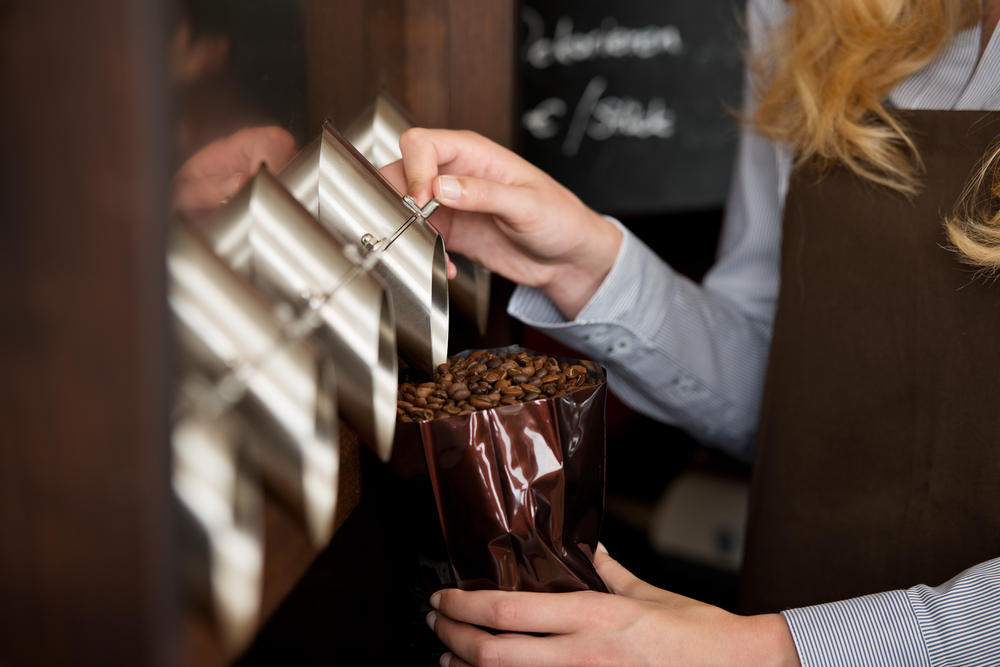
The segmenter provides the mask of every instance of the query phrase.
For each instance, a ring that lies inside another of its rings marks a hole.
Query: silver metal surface
[[[248,645],[256,631],[260,612],[263,583],[263,505],[258,477],[253,464],[248,432],[232,412],[210,420],[190,413],[174,425],[171,437],[173,466],[172,485],[180,510],[180,563],[184,589],[188,598],[209,612],[218,630],[221,641],[230,656],[235,655]],[[186,383],[197,381],[193,376]]]
[[[275,316],[271,302],[218,258],[201,238],[182,225],[174,225],[168,253],[169,301],[177,327],[182,369],[208,377],[212,389],[197,395],[181,394],[177,410],[210,419],[234,407],[251,425],[258,446],[255,453],[264,481],[301,515],[313,543],[321,548],[332,536],[338,489],[339,445],[333,361],[309,340],[291,340],[286,332],[289,327]]]
[[[457,268],[456,277],[450,281],[449,289],[452,303],[457,307],[460,312],[476,324],[479,334],[485,336],[487,331],[491,288],[491,272],[463,255],[456,253],[450,253],[450,258]]]
[[[408,129],[417,126],[416,122],[405,109],[384,91],[380,91],[373,102],[364,109],[347,127],[343,133],[344,137],[363,155],[378,168],[402,158],[399,146],[399,138]]]
[[[247,277],[268,296],[287,305],[293,317],[315,316],[316,334],[334,362],[337,371],[338,401],[341,414],[358,430],[361,438],[386,462],[390,457],[395,428],[398,367],[396,352],[396,332],[390,296],[377,279],[365,271],[359,254],[355,251],[353,260],[344,253],[343,245],[263,168],[222,212],[201,230],[218,255]]]
[[[426,214],[398,193],[376,168],[327,123],[319,137],[305,148],[278,176],[278,180],[342,243],[355,246],[361,254],[378,255],[372,269],[392,295],[399,353],[410,364],[428,376],[447,356],[449,302],[446,258],[442,238],[425,219],[437,206],[425,207]]]
[[[417,126],[416,122],[405,109],[384,91],[380,91],[374,100],[344,131],[344,137],[368,160],[379,169],[402,158],[399,142],[401,135],[407,130]],[[450,258],[457,268],[457,276],[448,283],[451,303],[467,318],[476,324],[480,335],[486,335],[490,302],[491,272],[464,256],[456,253],[449,253]]]

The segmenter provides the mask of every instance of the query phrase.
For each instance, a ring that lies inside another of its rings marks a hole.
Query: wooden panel
[[[450,34],[449,0],[409,0],[406,4],[406,58],[404,63],[406,88],[403,97],[397,98],[423,127],[439,128],[450,128],[450,51],[447,47]]]
[[[512,0],[450,0],[450,91],[449,102],[451,127],[474,130],[507,147],[513,147],[515,134],[515,113],[517,82],[516,42],[517,28],[517,3]]]
[[[0,358],[0,662],[21,665],[167,665],[177,657],[172,645],[175,610],[166,438],[166,317],[163,227],[167,162],[162,30],[166,22],[149,2],[56,0],[4,3],[6,15],[0,33]]]
[[[516,56],[517,4],[514,0],[362,0],[333,2],[308,0],[305,5],[309,96],[309,124],[318,128],[325,117],[342,126],[354,118],[372,99],[383,86],[425,126],[473,129],[507,146],[514,145],[517,78]]]
[[[384,86],[399,100],[403,94],[403,0],[306,0],[305,6],[308,100],[308,125],[316,130],[306,134],[311,138],[319,132],[323,122],[330,118],[338,128],[346,125],[372,100],[379,89]]]

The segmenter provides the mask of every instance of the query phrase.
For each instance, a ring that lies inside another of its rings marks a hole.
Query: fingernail
[[[440,198],[451,201],[457,201],[461,198],[462,190],[461,185],[456,177],[449,176],[438,176],[438,182]]]
[[[438,609],[441,596],[441,592],[439,591],[431,595],[430,600],[429,599],[431,605],[434,609]]]
[[[603,553],[607,555],[609,555],[609,553],[605,546],[600,542],[598,542],[597,547],[598,550]]]
[[[224,188],[224,194],[228,197],[232,197],[238,192],[243,176],[243,174],[238,173],[231,176],[226,182]]]
[[[450,653],[444,653],[441,657],[439,663],[441,667],[448,667],[452,660],[453,655]]]
[[[437,618],[437,612],[431,611],[426,617],[426,621],[431,630],[433,631]]]

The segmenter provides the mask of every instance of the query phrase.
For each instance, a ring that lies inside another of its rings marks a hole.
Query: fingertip
[[[440,607],[441,592],[439,590],[430,596],[430,602],[431,606],[435,609],[439,609]]]
[[[437,611],[432,611],[427,615],[425,619],[430,629],[433,631],[438,617]]]
[[[455,279],[457,276],[457,268],[455,264],[449,260],[448,262],[447,275],[448,279],[451,280]]]
[[[433,189],[436,197],[440,200],[446,202],[457,202],[461,200],[462,194],[462,185],[457,177],[446,175],[436,177]]]
[[[602,542],[598,542],[597,545],[597,550],[602,553],[606,555],[610,555],[607,549],[603,544]]]
[[[449,652],[445,652],[441,657],[439,663],[441,667],[448,667],[451,663],[454,656]]]

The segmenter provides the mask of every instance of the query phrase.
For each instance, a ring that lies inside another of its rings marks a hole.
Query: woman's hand
[[[574,318],[600,286],[617,257],[622,233],[552,178],[509,151],[473,132],[418,129],[408,130],[399,141],[404,160],[385,167],[382,172],[397,186],[405,189],[421,206],[434,196],[444,205],[430,221],[442,234],[449,250],[464,254],[489,269],[519,284],[540,288],[570,320]]]
[[[442,667],[499,667],[508,665],[550,667],[577,665],[638,665],[799,666],[799,661],[787,624],[779,614],[741,617],[718,608],[667,592],[640,581],[600,549],[594,562],[598,572],[615,595],[594,592],[554,593],[443,590],[433,595],[430,603],[438,610],[428,615],[428,624],[452,652],[441,658]],[[493,635],[476,627],[480,625],[513,633],[550,633],[544,638],[521,634]]]
[[[190,221],[198,221],[219,207],[224,199],[233,197],[265,163],[272,172],[276,173],[295,156],[295,139],[284,129],[272,126],[243,129],[225,138],[213,142],[195,153],[181,168],[172,180],[172,209],[174,214]]]

